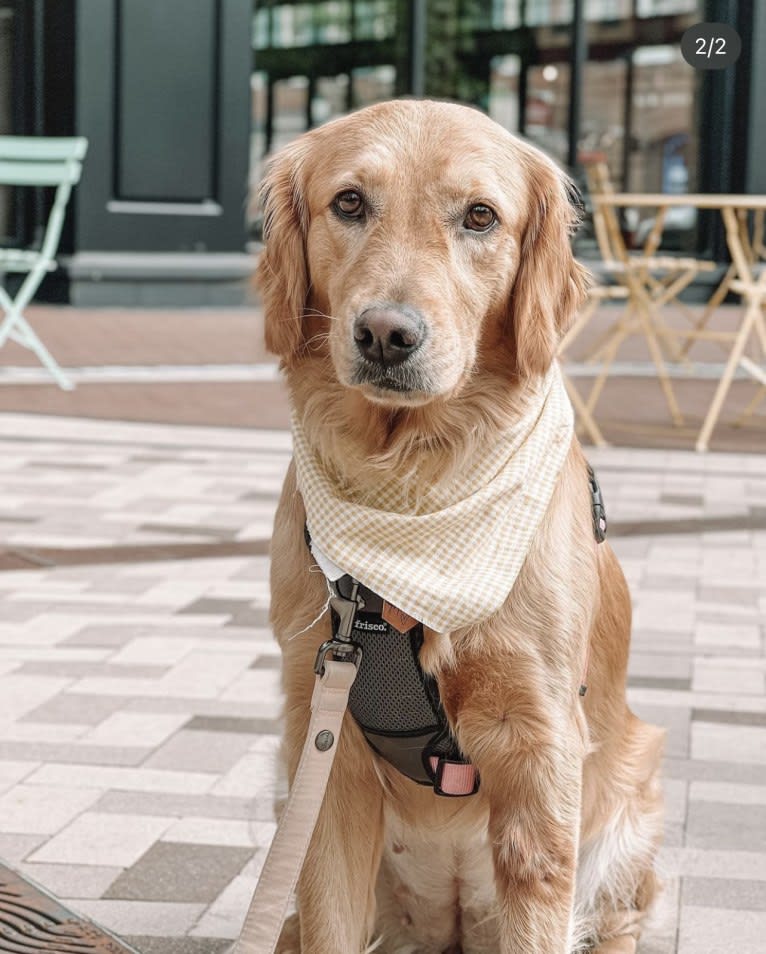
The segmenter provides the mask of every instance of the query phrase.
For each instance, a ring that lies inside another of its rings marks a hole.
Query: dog
[[[453,736],[478,773],[480,790],[468,798],[443,798],[407,777],[374,751],[349,713],[297,892],[298,912],[285,924],[277,950],[282,954],[534,954],[631,954],[658,886],[653,864],[662,834],[662,797],[658,774],[664,733],[638,719],[626,705],[625,686],[631,622],[629,590],[612,549],[594,542],[587,463],[573,435],[545,512],[510,592],[491,617],[444,632],[425,626],[418,664],[435,685]],[[577,218],[567,177],[543,153],[472,108],[442,102],[403,100],[369,106],[302,135],[271,159],[262,186],[266,243],[257,268],[268,348],[282,360],[292,406],[319,461],[358,502],[393,475],[411,474],[418,488],[469,476],[478,451],[512,425],[530,388],[551,371],[557,346],[587,293],[587,273],[573,258],[569,240]],[[331,635],[326,583],[305,541],[306,510],[291,463],[276,514],[271,556],[271,622],[282,651],[285,702],[284,761],[291,784],[306,736],[317,649]],[[587,694],[577,692],[587,665]]]

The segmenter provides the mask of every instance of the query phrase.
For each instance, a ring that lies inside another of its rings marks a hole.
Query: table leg
[[[571,326],[559,342],[558,351],[559,358],[563,353],[572,343],[585,327],[592,317],[601,301],[599,298],[590,296],[586,302],[584,307]]]
[[[592,414],[597,403],[604,385],[608,376],[611,365],[621,344],[630,333],[630,329],[625,322],[625,325],[615,331],[613,338],[606,351],[602,364],[602,369],[593,385],[587,400],[586,405],[588,412]],[[629,308],[629,313],[632,314],[632,304]]]
[[[751,401],[739,417],[735,420],[734,425],[736,427],[744,426],[745,422],[750,418],[766,396],[766,385],[759,388]]]
[[[565,372],[562,375],[567,392],[578,416],[586,431],[589,435],[595,446],[600,447],[608,446],[598,426],[576,388]]]
[[[751,298],[749,302],[738,334],[733,346],[723,374],[704,422],[696,443],[696,451],[706,451],[711,434],[719,416],[721,409],[746,343],[756,319],[760,312],[760,304],[758,298]]]

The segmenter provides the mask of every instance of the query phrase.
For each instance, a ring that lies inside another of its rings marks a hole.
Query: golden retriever
[[[632,613],[625,578],[609,545],[594,542],[586,462],[575,437],[542,524],[505,605],[489,619],[444,635],[427,629],[419,662],[436,680],[454,737],[481,774],[480,792],[468,798],[444,799],[411,781],[375,755],[348,713],[332,775],[298,887],[298,910],[282,931],[279,954],[357,954],[373,947],[381,954],[563,954],[583,950],[624,954],[635,951],[642,919],[657,889],[653,865],[663,826],[658,770],[663,734],[631,714],[624,695]],[[263,186],[266,244],[258,269],[268,347],[282,359],[292,403],[318,456],[354,493],[417,464],[420,480],[444,481],[472,465],[472,449],[512,421],[524,383],[545,372],[586,291],[586,273],[571,255],[569,238],[576,219],[566,178],[542,153],[467,106],[424,101],[392,101],[360,110],[301,136],[271,160]],[[283,684],[286,697],[284,753],[289,781],[293,778],[307,729],[317,647],[330,636],[329,614],[319,615],[328,593],[304,540],[305,512],[291,464],[276,515],[272,549],[272,623],[283,653]],[[381,303],[400,372],[388,379],[361,372],[365,332],[359,333],[358,316]],[[588,694],[577,692],[589,652]]]

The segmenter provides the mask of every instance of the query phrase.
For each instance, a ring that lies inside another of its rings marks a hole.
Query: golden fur
[[[575,438],[544,521],[505,605],[492,618],[444,636],[427,630],[421,665],[435,676],[455,737],[481,773],[480,793],[465,799],[444,799],[410,781],[374,755],[349,715],[299,887],[299,912],[283,930],[279,954],[358,954],[377,942],[380,954],[564,954],[590,946],[603,954],[630,954],[655,891],[653,863],[663,824],[657,773],[663,734],[632,715],[624,699],[631,612],[627,585],[611,548],[594,542],[585,461]],[[575,219],[563,174],[538,151],[471,109],[441,103],[404,101],[376,105],[314,130],[287,147],[271,163],[264,182],[267,243],[258,270],[269,347],[281,357],[293,401],[319,457],[357,497],[392,470],[425,481],[446,480],[471,464],[473,447],[492,438],[520,410],[527,380],[544,372],[584,296],[587,276],[571,255],[569,237]],[[284,751],[289,780],[294,774],[307,730],[315,650],[330,634],[327,614],[310,626],[327,598],[323,577],[315,571],[303,538],[304,510],[291,466],[277,512],[272,549],[272,623],[283,652],[283,684],[286,697]],[[379,302],[403,303],[423,313],[430,333],[419,359],[418,386],[405,394],[354,380],[354,316]],[[350,188],[362,193],[369,210],[364,221],[349,223],[333,212],[333,197]],[[465,210],[478,202],[492,207],[499,222],[479,235],[464,228]],[[582,700],[577,692],[589,644],[588,694]]]

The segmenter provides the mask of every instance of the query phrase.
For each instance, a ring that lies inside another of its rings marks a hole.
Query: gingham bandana
[[[435,630],[443,633],[487,619],[502,606],[513,586],[548,504],[571,443],[574,415],[556,362],[532,392],[525,412],[495,444],[479,449],[471,472],[441,485],[424,488],[415,507],[403,482],[394,477],[380,486],[362,505],[345,495],[315,456],[295,410],[292,414],[293,449],[299,490],[304,502],[312,544],[343,570],[396,607]]]

